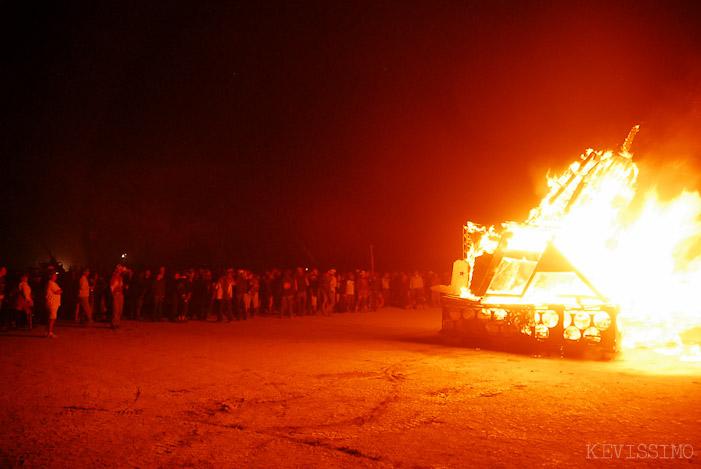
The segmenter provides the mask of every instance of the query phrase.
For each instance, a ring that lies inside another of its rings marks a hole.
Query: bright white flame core
[[[538,208],[532,212],[529,223],[536,225],[540,223],[555,227],[555,245],[605,296],[621,306],[618,324],[622,334],[624,347],[653,346],[679,341],[678,334],[701,324],[701,304],[699,290],[701,286],[701,258],[698,254],[698,244],[701,239],[701,198],[698,193],[684,191],[672,201],[661,201],[654,189],[643,195],[636,193],[637,166],[624,155],[613,156],[610,152],[601,155],[601,162],[608,168],[591,178],[579,197],[565,214],[560,207],[548,204],[547,196]],[[552,184],[551,195],[561,187],[557,184]],[[590,150],[581,159],[590,155]]]

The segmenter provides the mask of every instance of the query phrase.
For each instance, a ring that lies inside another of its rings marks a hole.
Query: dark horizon
[[[644,124],[633,149],[641,167],[659,175],[668,165],[685,163],[668,192],[699,189],[699,125],[701,118],[701,37],[698,5],[687,2],[550,3],[357,2],[342,4],[312,2],[170,3],[33,5],[18,2],[1,6],[5,38],[3,170],[0,185],[1,208],[0,264],[26,266],[48,258],[48,249],[64,264],[116,264],[124,252],[135,265],[227,265],[253,269],[303,266],[346,269],[369,267],[372,243],[377,270],[414,269],[449,270],[450,262],[460,256],[462,224],[468,220],[489,225],[508,220],[522,221],[543,196],[547,170],[561,171],[587,148],[618,148],[633,124]]]

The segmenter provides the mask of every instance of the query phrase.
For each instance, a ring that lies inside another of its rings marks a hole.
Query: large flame
[[[639,194],[636,187],[638,168],[628,154],[628,140],[619,153],[588,150],[561,177],[549,179],[550,192],[531,213],[527,225],[552,228],[554,235],[554,244],[608,298],[622,307],[618,319],[623,349],[641,346],[666,347],[674,343],[681,352],[682,346],[679,334],[701,324],[701,258],[698,254],[701,238],[701,198],[697,192],[683,192],[673,200],[663,202],[654,189]],[[628,139],[638,130],[636,126]]]
[[[466,224],[464,263],[468,271],[467,283],[460,287],[460,296],[490,304],[573,302],[582,306],[592,301],[619,305],[618,325],[622,338],[621,348],[650,347],[667,354],[675,354],[688,361],[701,361],[699,345],[683,345],[679,334],[701,325],[701,198],[698,192],[682,191],[674,200],[662,200],[655,189],[642,190],[636,185],[639,171],[629,151],[633,138],[639,129],[635,126],[619,152],[588,150],[559,177],[548,178],[549,192],[537,207],[532,210],[525,224],[505,223],[503,233],[471,223]],[[487,292],[480,298],[469,290],[475,259],[485,253],[494,253],[502,242],[513,252],[543,253],[550,243],[587,279],[589,288],[596,286],[597,299],[576,292],[576,283],[564,276],[551,275],[550,280],[534,281],[527,295],[523,293],[535,276],[528,280],[536,265],[534,258],[502,258]]]

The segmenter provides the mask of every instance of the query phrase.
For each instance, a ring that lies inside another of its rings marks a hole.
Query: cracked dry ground
[[[588,465],[685,466],[701,464],[698,454],[689,460],[588,460],[587,444],[689,444],[701,452],[701,373],[699,365],[657,360],[641,366],[650,356],[602,362],[530,356],[448,345],[439,335],[440,310],[406,311],[389,308],[379,312],[290,319],[262,318],[230,324],[191,322],[185,324],[128,322],[119,330],[59,325],[56,340],[38,338],[43,330],[0,335],[1,396],[0,466],[247,467],[580,467]]]

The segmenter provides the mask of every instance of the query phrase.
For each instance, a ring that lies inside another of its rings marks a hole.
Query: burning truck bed
[[[474,343],[487,343],[495,345],[528,345],[539,349],[561,352],[591,350],[607,355],[620,350],[620,335],[617,324],[620,307],[601,291],[578,264],[577,259],[586,265],[587,245],[596,234],[588,234],[593,219],[584,215],[596,214],[593,221],[607,213],[599,208],[623,206],[631,202],[632,194],[628,191],[637,176],[637,169],[628,150],[637,131],[637,126],[632,129],[619,153],[588,150],[559,178],[550,181],[550,192],[524,223],[504,223],[500,228],[488,227],[469,222],[464,225],[462,258],[454,262],[451,285],[443,288],[442,333],[468,339]]]

